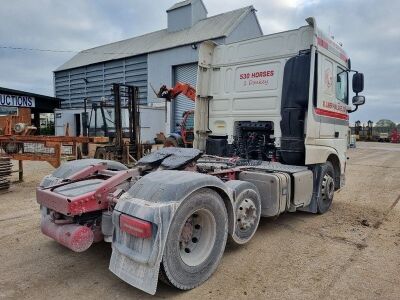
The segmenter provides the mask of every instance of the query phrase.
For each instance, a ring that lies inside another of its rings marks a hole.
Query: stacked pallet
[[[12,164],[10,158],[11,157],[1,156],[0,157],[0,190],[5,190],[9,188],[10,186],[10,179],[12,168]]]

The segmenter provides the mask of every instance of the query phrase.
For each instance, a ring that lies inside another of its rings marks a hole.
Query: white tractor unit
[[[199,286],[215,272],[222,256],[228,238],[239,244],[248,243],[256,231],[261,217],[275,217],[286,212],[304,211],[321,214],[330,208],[335,191],[344,186],[348,137],[349,114],[365,102],[365,98],[357,94],[363,91],[363,74],[351,70],[350,59],[340,45],[319,30],[314,19],[308,18],[307,25],[297,29],[225,45],[218,45],[207,40],[199,46],[198,78],[196,89],[194,136],[193,148],[164,148],[143,157],[132,170],[115,161],[90,159],[68,162],[44,178],[37,190],[37,200],[41,207],[42,217],[41,228],[43,233],[74,251],[80,252],[88,249],[93,242],[104,241],[111,242],[112,252],[109,268],[115,275],[131,285],[151,294],[155,294],[159,278],[178,289],[187,290]],[[353,106],[349,105],[349,76],[352,72]]]

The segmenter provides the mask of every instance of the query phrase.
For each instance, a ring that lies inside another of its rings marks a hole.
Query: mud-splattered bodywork
[[[165,148],[142,158],[134,169],[127,169],[110,161],[84,160],[66,164],[45,178],[37,191],[37,201],[42,207],[42,232],[48,236],[74,251],[84,251],[94,242],[103,240],[112,242],[112,253],[109,268],[115,275],[131,285],[151,294],[156,292],[160,268],[170,228],[181,205],[187,203],[195,192],[206,188],[218,193],[224,204],[227,214],[228,232],[236,243],[243,244],[252,237],[258,225],[261,210],[276,205],[277,201],[283,200],[281,209],[268,216],[276,216],[290,208],[294,212],[293,201],[301,199],[311,199],[312,185],[312,172],[305,167],[286,166],[278,163],[257,161],[245,159],[233,159],[204,155],[197,149]],[[254,205],[253,211],[259,211],[250,226],[252,230],[245,234],[239,234],[242,227],[238,212],[242,201],[251,200]],[[269,188],[264,179],[266,176],[284,180],[287,186],[291,186],[292,177],[300,176],[300,180],[294,182],[292,200],[281,186],[276,185],[277,196],[267,192],[258,192]],[[308,182],[309,190],[297,189],[297,182]],[[241,173],[248,173],[256,179],[240,180]],[[303,201],[299,206],[309,204]],[[65,235],[71,237],[66,240]]]

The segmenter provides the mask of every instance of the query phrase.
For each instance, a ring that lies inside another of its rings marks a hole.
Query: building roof
[[[184,1],[183,1],[176,3],[168,9],[167,8],[166,12],[169,12],[178,8],[186,6],[192,4],[194,4],[195,1],[200,1],[201,4],[207,13],[207,11],[206,6],[204,4],[202,0],[186,0]]]
[[[55,70],[55,72],[79,67],[106,61],[118,59],[159,51],[184,45],[188,45],[206,40],[219,38],[228,36],[240,23],[246,16],[254,10],[253,5],[242,8],[214,16],[201,20],[189,28],[175,32],[169,32],[165,29],[128,39],[85,50],[80,52],[65,63]]]
[[[175,9],[182,7],[183,7],[192,3],[194,1],[190,0],[187,0],[183,1],[176,3],[171,7],[168,10],[167,8],[167,12],[168,12]]]

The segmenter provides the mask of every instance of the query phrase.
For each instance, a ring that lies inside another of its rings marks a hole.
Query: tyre
[[[20,143],[14,142],[8,142],[2,145],[4,151],[8,154],[16,154],[20,152],[22,148],[22,145]]]
[[[178,143],[177,140],[173,137],[168,137],[165,141],[164,143],[164,147],[178,147]]]
[[[261,200],[258,192],[256,187],[252,183],[243,181],[232,180],[227,182],[228,186],[235,191],[235,201],[234,205],[235,215],[235,231],[231,238],[235,243],[239,244],[243,244],[249,241],[253,236],[257,230],[261,215]]]
[[[106,159],[106,149],[103,147],[97,147],[95,153],[94,158],[99,159]]]
[[[160,279],[169,284],[179,289],[184,290],[192,289],[200,285],[204,282],[213,274],[217,267],[223,254],[227,240],[228,224],[228,218],[226,208],[222,199],[216,192],[210,189],[204,188],[190,195],[179,207],[172,221],[167,238],[160,270]]]
[[[329,161],[322,165],[321,166],[321,174],[319,182],[319,194],[317,200],[317,211],[320,215],[328,211],[332,203],[335,189],[334,173],[334,169],[331,163]]]

